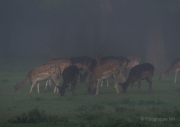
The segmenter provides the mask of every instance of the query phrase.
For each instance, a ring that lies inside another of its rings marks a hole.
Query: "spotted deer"
[[[149,93],[151,93],[152,86],[152,82],[151,80],[154,73],[155,68],[154,67],[152,64],[148,63],[142,63],[144,64],[140,64],[135,66],[130,70],[128,79],[127,79],[125,83],[120,83],[118,84],[122,86],[122,92],[125,93],[130,83],[132,83],[131,86],[131,90],[132,92],[132,88],[135,81],[138,81],[139,87],[139,92],[140,94],[141,80],[147,79],[146,80],[149,84]]]
[[[59,71],[61,71],[59,67],[59,66],[51,64],[52,65],[45,65],[36,67],[30,70],[28,74],[22,81],[18,83],[14,86],[15,90],[15,93],[19,92],[22,86],[29,82],[30,80],[32,84],[30,91],[31,94],[33,88],[34,88],[35,85],[37,85],[37,89],[39,94],[39,82],[44,80],[48,80],[48,79],[52,78],[56,85],[58,86],[59,82],[59,79],[58,81],[61,72]]]
[[[77,66],[73,65],[71,65],[66,68],[64,70],[62,74],[63,81],[63,85],[60,87],[61,86],[56,86],[59,90],[60,95],[63,96],[65,95],[65,90],[68,86],[69,82],[71,85],[71,90],[73,97],[75,94],[75,87],[78,79],[79,73],[79,68],[78,70]]]
[[[58,59],[54,59],[45,63],[44,65],[52,65],[50,64],[56,65],[60,67],[61,73],[63,73],[64,69],[69,66],[70,66],[71,62],[70,59],[66,59],[56,58]],[[46,89],[49,81],[50,88],[51,86],[51,79],[47,79],[49,80],[46,80],[46,87],[45,87]],[[56,86],[54,89],[54,93],[56,93],[56,90],[58,93],[58,90]]]
[[[97,85],[96,94],[99,94],[99,85],[102,80],[107,79],[112,76],[113,76],[115,80],[116,92],[119,93],[118,80],[118,76],[120,72],[120,62],[118,60],[112,59],[107,59],[106,62],[105,62],[101,63],[100,61],[101,60],[97,57],[96,56],[97,63],[100,63],[102,64],[98,64],[93,70],[93,71],[90,76],[90,82],[88,86],[88,90],[87,90],[90,95],[94,84],[94,81],[97,81]]]
[[[126,81],[125,75],[124,77],[126,69],[126,67],[127,67],[129,62],[130,62],[126,57],[120,56],[105,56],[107,57],[102,57],[101,61],[103,61],[100,63],[104,64],[102,63],[107,61],[105,60],[111,59],[115,59],[119,61],[120,63],[121,71],[119,75],[121,78],[123,83],[124,82]]]
[[[176,80],[178,72],[180,68],[180,57],[179,57],[175,59],[174,59],[171,65],[166,71],[162,71],[160,74],[160,76],[159,80],[161,81],[164,77],[166,75],[172,71],[176,72],[175,73],[174,83],[176,83]]]

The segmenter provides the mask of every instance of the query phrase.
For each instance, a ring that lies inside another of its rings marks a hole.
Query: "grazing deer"
[[[180,57],[179,57],[175,59],[174,59],[170,67],[165,71],[163,71],[161,72],[159,80],[161,81],[164,77],[166,75],[169,73],[171,72],[169,71],[175,71],[175,76],[174,83],[176,83],[176,79],[178,72],[180,68]]]
[[[139,87],[139,94],[140,92],[141,80],[142,80],[146,79],[149,84],[149,93],[151,93],[152,86],[152,82],[151,79],[154,73],[155,68],[154,67],[152,64],[148,63],[142,63],[144,64],[140,64],[135,66],[130,70],[128,79],[127,79],[125,83],[120,83],[118,84],[122,86],[122,90],[124,94],[125,93],[129,84],[132,82],[131,87],[131,91],[133,86],[133,85],[135,81],[138,81]]]
[[[124,76],[125,75],[126,67],[127,67],[129,62],[130,62],[126,57],[118,56],[105,56],[107,57],[103,57],[101,60],[102,62],[100,63],[104,64],[102,63],[107,61],[105,60],[111,59],[115,59],[119,61],[120,63],[121,71],[120,76],[122,80],[122,82],[125,82],[126,80]]]
[[[71,62],[70,59],[66,59],[56,58],[58,59],[54,59],[45,63],[44,65],[51,65],[51,64],[59,66],[61,70],[61,73],[63,73],[64,69],[69,66],[70,66]],[[47,79],[49,80],[46,80],[46,85],[45,90],[47,87],[49,81],[49,83],[50,87],[51,85],[51,79]],[[57,90],[58,93],[58,90],[56,86],[54,89],[54,94]]]
[[[112,76],[113,76],[115,80],[115,84],[117,93],[119,93],[119,88],[117,82],[118,84],[118,76],[120,72],[120,62],[118,60],[112,59],[108,59],[107,61],[102,64],[101,64],[98,66],[97,66],[94,68],[92,73],[90,77],[90,84],[88,86],[88,90],[87,90],[90,95],[91,92],[93,87],[94,81],[98,80],[96,81],[98,81],[97,84],[96,94],[99,94],[99,85],[102,80],[107,79]],[[100,63],[100,59],[97,59],[97,63]]]
[[[30,70],[30,71],[26,77],[20,82],[16,84],[14,88],[15,88],[15,93],[19,92],[22,86],[28,82],[31,81],[32,83],[31,89],[30,90],[30,94],[32,90],[35,85],[37,85],[38,92],[39,94],[39,82],[45,80],[49,79],[50,78],[54,79],[52,80],[56,83],[57,87],[59,83],[59,79],[58,81],[61,72],[59,71],[61,71],[59,67],[55,65],[51,65],[53,64],[49,65],[45,65],[36,67]]]
[[[65,68],[62,74],[63,80],[63,84],[60,88],[60,86],[56,86],[59,90],[60,95],[63,96],[64,96],[65,92],[65,90],[68,86],[69,83],[71,83],[71,90],[73,97],[75,94],[75,88],[78,78],[79,72],[79,68],[78,70],[77,66],[73,65],[68,66],[70,67]]]

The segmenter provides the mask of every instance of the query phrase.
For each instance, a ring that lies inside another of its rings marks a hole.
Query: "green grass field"
[[[136,81],[131,94],[129,85],[126,94],[122,94],[121,87],[119,95],[116,93],[113,81],[108,88],[105,80],[103,87],[99,87],[99,95],[95,95],[95,88],[92,95],[88,95],[86,85],[78,82],[76,86],[76,95],[73,97],[69,88],[66,89],[65,97],[61,97],[58,93],[53,93],[54,85],[53,83],[52,88],[45,89],[45,82],[40,82],[40,94],[37,93],[37,88],[33,89],[32,94],[29,93],[31,85],[28,83],[23,86],[19,93],[16,94],[13,87],[27,75],[30,69],[36,66],[42,65],[46,61],[37,61],[31,62],[31,60],[7,61],[1,59],[0,78],[0,83],[1,87],[0,92],[0,126],[7,127],[11,127],[16,126],[20,127],[41,126],[45,127],[48,126],[58,126],[64,127],[68,126],[81,127],[116,127],[127,126],[131,127],[162,126],[170,126],[175,127],[180,125],[180,77],[177,78],[177,83],[173,84],[174,76],[168,74],[161,82],[157,80],[160,77],[156,74],[153,78],[152,95],[147,94],[148,90],[148,83],[143,80],[141,87],[141,94],[138,93],[138,85]],[[62,78],[60,84],[62,84]]]

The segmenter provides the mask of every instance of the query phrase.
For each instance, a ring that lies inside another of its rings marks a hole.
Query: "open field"
[[[78,82],[76,86],[76,93],[75,97],[71,96],[70,88],[66,89],[65,97],[61,97],[58,93],[52,93],[55,85],[53,84],[51,89],[45,89],[45,82],[40,83],[40,92],[38,95],[36,87],[31,94],[29,93],[31,85],[28,83],[24,85],[18,94],[14,94],[14,86],[26,76],[31,68],[45,63],[45,61],[37,61],[31,62],[30,60],[24,61],[23,60],[18,62],[1,61],[0,76],[0,83],[1,87],[0,92],[0,126],[6,126],[10,127],[17,126],[21,127],[28,126],[60,126],[95,127],[99,127],[132,126],[143,126],[141,127],[150,126],[176,126],[180,125],[180,78],[178,75],[176,84],[173,84],[174,76],[168,74],[162,81],[158,81],[159,75],[155,75],[152,80],[153,82],[152,91],[151,95],[147,94],[148,90],[148,85],[146,81],[143,81],[141,87],[141,94],[138,93],[138,85],[136,81],[133,88],[132,93],[130,93],[130,86],[128,89],[126,94],[122,94],[121,89],[119,94],[116,93],[113,81],[108,88],[105,80],[103,87],[99,87],[99,95],[95,95],[95,89],[93,95],[88,95],[86,85]]]

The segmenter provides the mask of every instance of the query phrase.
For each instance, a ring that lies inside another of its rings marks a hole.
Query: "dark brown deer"
[[[90,82],[88,86],[88,93],[91,94],[92,89],[94,85],[94,81],[98,81],[97,84],[96,94],[99,94],[99,85],[102,80],[107,79],[112,76],[113,76],[115,80],[116,92],[119,93],[119,88],[117,82],[118,84],[118,76],[120,72],[120,62],[118,60],[112,59],[108,59],[107,61],[102,64],[99,65],[94,68],[93,71],[90,76]],[[97,63],[100,63],[100,59],[97,59]],[[98,58],[97,56],[96,58]]]
[[[64,69],[69,66],[70,66],[71,62],[70,59],[66,59],[62,58],[64,59],[58,58],[56,59],[54,59],[45,63],[44,65],[51,65],[51,64],[59,66],[61,70],[61,73],[63,73]],[[47,79],[49,80],[46,80],[46,87],[45,87],[46,89],[49,81],[49,83],[50,87],[51,85],[51,79]],[[54,89],[54,94],[57,90],[58,93],[58,90],[56,86]]]
[[[131,87],[131,91],[133,86],[133,85],[135,81],[138,81],[139,87],[139,92],[140,94],[141,80],[142,80],[146,79],[149,84],[149,93],[151,93],[152,86],[152,82],[151,79],[154,73],[155,68],[154,67],[152,64],[148,63],[145,63],[137,65],[130,70],[128,79],[127,79],[125,83],[120,83],[118,84],[122,86],[122,90],[124,94],[125,93],[127,89],[127,88],[132,81]]]
[[[39,94],[39,82],[45,80],[52,78],[58,87],[59,81],[59,79],[58,81],[61,72],[59,71],[61,71],[59,67],[59,66],[51,64],[52,65],[45,65],[36,67],[30,70],[30,71],[26,77],[20,82],[16,84],[14,88],[15,88],[15,93],[19,92],[22,86],[28,82],[31,81],[32,83],[31,89],[30,90],[30,94],[32,90],[35,85],[37,85],[38,92]]]
[[[178,72],[180,68],[180,57],[179,57],[175,59],[174,59],[170,67],[165,71],[163,71],[161,72],[159,80],[161,81],[164,77],[166,75],[172,71],[176,72],[175,73],[175,76],[174,83],[176,83],[176,80]]]
[[[69,83],[71,83],[71,90],[73,97],[75,94],[75,87],[78,79],[79,73],[79,68],[78,70],[77,66],[73,65],[68,66],[70,67],[65,68],[62,74],[63,81],[63,85],[60,87],[61,86],[56,86],[59,90],[60,95],[63,96],[65,95],[65,90],[68,86]]]

